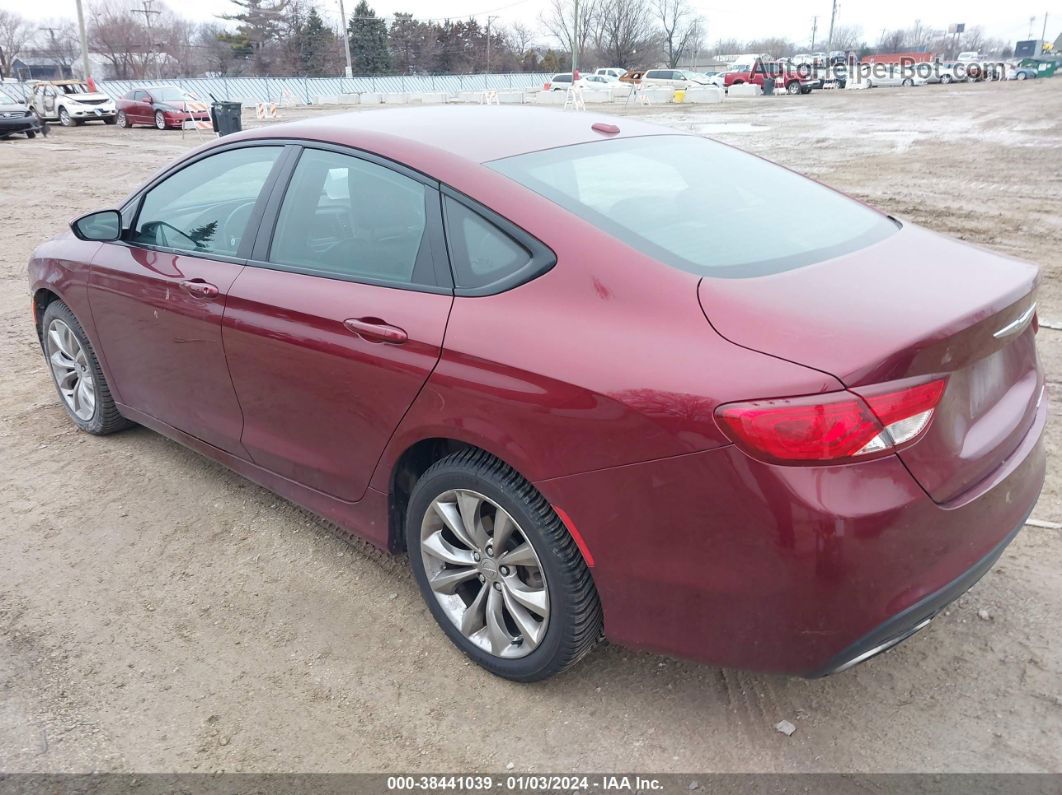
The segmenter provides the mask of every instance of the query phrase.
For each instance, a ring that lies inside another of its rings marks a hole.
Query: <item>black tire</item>
[[[468,449],[450,455],[431,466],[417,482],[412,492],[405,518],[405,534],[410,563],[424,599],[439,625],[455,645],[475,662],[495,675],[518,682],[532,682],[550,677],[574,665],[594,646],[601,636],[602,614],[599,599],[588,569],[573,539],[546,499],[515,470],[482,450]],[[541,561],[550,600],[550,615],[545,634],[537,647],[525,656],[513,659],[496,656],[466,639],[440,606],[429,584],[420,549],[421,524],[434,499],[452,489],[473,490],[487,497],[510,514]]]
[[[36,137],[36,131],[28,130],[25,134],[28,139],[32,139]]]
[[[914,85],[912,78],[904,78],[901,83],[901,86],[906,87],[910,87]]]
[[[71,127],[75,125],[75,121],[69,114],[65,107],[60,109],[59,116],[60,124],[65,127]]]
[[[951,83],[953,78],[952,79],[951,75],[945,74],[940,77],[940,82],[946,85]]]
[[[84,350],[91,372],[95,389],[95,409],[91,418],[84,420],[75,415],[63,397],[53,375],[53,382],[62,405],[73,422],[82,430],[95,435],[105,435],[131,427],[134,423],[120,415],[115,405],[105,378],[91,344],[81,325],[74,314],[64,302],[56,300],[48,305],[41,320],[42,337],[46,335],[52,320],[60,320],[69,327]],[[47,364],[47,347],[43,347]],[[49,364],[49,373],[53,372]]]
[[[790,95],[797,95],[801,93],[801,84],[796,81],[791,81],[785,88],[786,92]]]
[[[104,117],[104,121],[106,125],[112,125],[116,124],[117,120],[117,116],[111,116],[107,117]]]
[[[167,123],[166,125],[165,117],[162,111],[156,111],[154,118],[156,129],[163,130],[167,129]]]
[[[124,129],[132,127],[125,112],[123,111],[118,111],[116,118],[116,122],[119,127]]]

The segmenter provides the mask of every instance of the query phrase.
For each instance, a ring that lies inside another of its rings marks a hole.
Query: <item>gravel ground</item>
[[[986,578],[926,630],[900,647],[845,674],[817,681],[736,672],[604,646],[564,677],[533,686],[510,685],[468,664],[435,627],[402,560],[334,538],[315,518],[178,445],[142,428],[104,439],[75,432],[59,407],[31,327],[24,267],[33,248],[78,213],[113,205],[136,184],[201,139],[177,132],[93,126],[58,130],[46,140],[0,142],[0,357],[0,771],[498,771],[507,768],[532,771],[1062,771],[1062,530],[1028,526]],[[1019,83],[815,93],[809,96],[729,101],[721,106],[621,109],[735,143],[934,229],[1039,263],[1045,270],[1039,317],[1062,326],[1062,79]],[[1062,331],[1040,332],[1041,353],[1053,384],[1062,377]],[[1060,477],[1052,471],[1034,517],[1061,522]],[[1061,426],[1056,414],[1048,429],[1048,454],[1058,456]],[[774,729],[782,719],[796,726],[790,737]]]

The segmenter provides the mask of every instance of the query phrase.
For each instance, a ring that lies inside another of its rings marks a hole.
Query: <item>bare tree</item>
[[[921,19],[916,19],[913,25],[907,30],[905,38],[906,42],[906,46],[920,50],[928,49],[932,42],[934,34],[932,30],[922,23]]]
[[[532,47],[536,36],[535,32],[527,26],[519,22],[515,22],[509,27],[507,33],[507,38],[509,46],[513,51],[521,56]]]
[[[579,17],[576,21],[574,0],[551,0],[548,6],[540,16],[540,21],[547,31],[561,43],[562,48],[573,54],[583,52],[592,38],[599,0],[582,0],[578,3]]]
[[[73,21],[68,19],[51,20],[43,21],[33,42],[35,53],[49,58],[60,68],[63,73],[70,73],[80,54],[79,34]]]
[[[700,20],[687,0],[654,0],[655,9],[662,32],[662,39],[667,65],[672,68],[677,67],[681,59],[699,42],[701,35]]]
[[[593,41],[599,57],[610,66],[633,68],[651,64],[657,53],[657,38],[653,22],[653,14],[647,0],[600,0],[594,22]]]
[[[6,77],[11,75],[12,66],[13,62],[30,42],[34,32],[30,24],[20,15],[14,12],[0,9],[0,74]]]
[[[863,44],[863,33],[861,27],[853,25],[848,25],[844,26],[838,26],[834,29],[834,33],[831,45],[832,49],[844,51],[859,49]]]
[[[899,51],[905,47],[907,43],[907,31],[900,29],[896,29],[891,31],[883,31],[878,43],[878,49],[883,52],[888,53],[894,53]]]

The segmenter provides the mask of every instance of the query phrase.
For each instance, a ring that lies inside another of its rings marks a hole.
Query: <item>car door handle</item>
[[[348,331],[371,342],[386,342],[394,344],[400,344],[409,340],[406,331],[396,326],[391,325],[378,318],[368,317],[357,319],[347,319],[342,323]]]
[[[179,284],[182,289],[194,297],[206,299],[216,298],[219,294],[219,290],[215,285],[208,283],[201,279],[182,280]]]

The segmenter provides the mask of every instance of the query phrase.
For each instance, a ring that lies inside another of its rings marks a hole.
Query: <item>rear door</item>
[[[250,263],[230,290],[224,323],[224,342],[233,381],[244,413],[243,445],[256,463],[280,475],[343,500],[360,500],[386,443],[438,361],[453,297],[436,185],[421,176],[384,161],[342,149],[307,145],[301,152],[285,190],[274,190]]]
[[[240,272],[265,201],[265,190],[277,174],[282,145],[234,148],[204,157],[163,178],[146,192],[122,241],[102,245],[92,262],[89,289],[91,310],[104,355],[123,404],[228,452],[243,456],[240,440],[243,421],[222,348],[221,323],[227,292]]]

